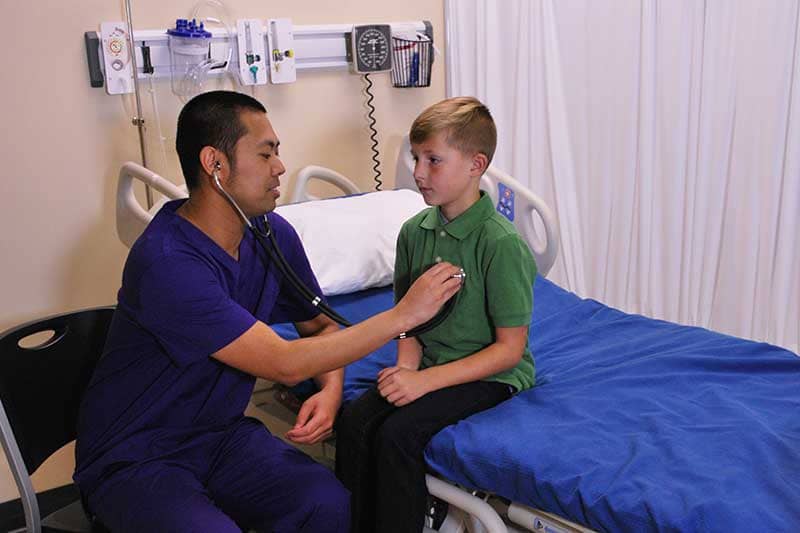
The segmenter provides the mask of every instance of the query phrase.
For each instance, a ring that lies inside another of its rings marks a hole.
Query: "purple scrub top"
[[[247,331],[258,320],[268,324],[308,321],[319,313],[314,307],[298,298],[289,282],[284,280],[248,229],[239,248],[238,262],[195,226],[174,212],[184,200],[166,203],[131,249],[124,270],[118,303],[104,351],[83,400],[78,425],[75,480],[85,498],[113,474],[134,465],[161,460],[183,463],[201,473],[229,431],[244,420],[243,414],[253,390],[256,378],[209,357]],[[273,212],[267,216],[279,245],[290,266],[311,289],[321,294],[298,235],[287,221]]]

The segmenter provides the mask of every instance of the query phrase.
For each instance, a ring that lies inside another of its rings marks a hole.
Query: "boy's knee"
[[[399,424],[394,420],[390,418],[380,427],[376,435],[376,447],[379,458],[381,451],[389,452],[395,450],[404,451],[408,451],[413,448],[414,438],[414,428],[408,427],[404,424]]]

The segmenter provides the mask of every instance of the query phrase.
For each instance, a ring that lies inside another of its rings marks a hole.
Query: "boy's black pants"
[[[396,407],[388,403],[374,387],[344,408],[337,423],[336,462],[336,475],[351,492],[352,533],[419,533],[423,527],[427,495],[425,480],[426,466],[423,453],[430,439],[443,428],[478,412],[491,408],[511,396],[511,387],[504,383],[479,381],[450,387],[432,392],[403,407]]]

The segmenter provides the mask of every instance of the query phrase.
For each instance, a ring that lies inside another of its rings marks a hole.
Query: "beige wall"
[[[0,53],[4,67],[1,103],[4,135],[0,150],[4,178],[0,179],[0,244],[4,258],[0,267],[1,298],[0,329],[51,313],[114,302],[126,253],[115,232],[114,203],[117,169],[126,160],[139,161],[138,137],[130,122],[132,98],[124,110],[122,99],[89,87],[82,32],[99,28],[100,21],[124,19],[123,3],[104,0],[81,0],[77,2],[48,1],[16,4],[14,19],[17,23],[7,25],[7,43]],[[255,94],[270,110],[270,116],[282,142],[282,156],[287,169],[283,187],[285,199],[298,169],[309,164],[327,165],[354,179],[362,187],[371,187],[371,165],[360,77],[341,70],[322,72],[299,72],[297,84],[260,87]],[[297,0],[290,2],[226,0],[233,17],[290,17],[295,24],[364,23],[431,19],[438,48],[444,50],[443,0],[407,0],[400,2]],[[435,63],[431,88],[411,90],[392,89],[387,75],[376,75],[375,104],[384,162],[382,170],[391,185],[399,142],[419,110],[445,96],[442,56]],[[159,152],[151,104],[146,92],[143,99],[144,113],[150,127],[148,134],[149,162],[152,169],[180,182],[172,148],[179,101],[170,94],[163,80],[156,87],[169,156],[165,159]],[[136,29],[164,28],[178,17],[188,16],[195,3],[191,1],[134,0],[133,11]],[[72,468],[71,449],[34,475],[37,491],[69,482]],[[0,502],[18,497],[7,467],[0,462]]]

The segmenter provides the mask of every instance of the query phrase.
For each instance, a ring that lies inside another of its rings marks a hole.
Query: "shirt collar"
[[[480,198],[464,212],[447,224],[442,224],[439,212],[440,208],[438,206],[429,210],[425,217],[421,220],[420,225],[423,229],[434,230],[441,228],[451,236],[459,240],[463,239],[479,226],[494,213],[494,207],[491,198],[484,191],[480,191]]]
[[[179,215],[177,211],[188,198],[182,198],[167,202],[156,214],[157,217],[162,216],[166,217],[179,227],[185,238],[194,245],[215,257],[219,261],[231,268],[238,269],[243,256],[243,251],[247,253],[250,240],[255,238],[250,235],[251,231],[245,230],[242,241],[239,246],[239,260],[236,260],[221,247],[209,236],[188,220]]]

